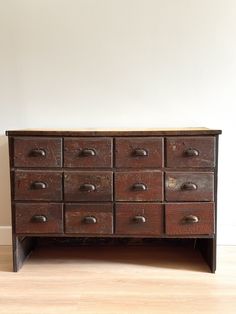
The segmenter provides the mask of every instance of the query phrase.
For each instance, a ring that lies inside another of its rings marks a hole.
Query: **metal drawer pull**
[[[87,224],[96,224],[97,223],[97,219],[95,217],[91,216],[86,216],[85,218],[84,216],[83,222]]]
[[[181,186],[182,191],[183,190],[190,191],[194,190],[198,190],[196,189],[198,188],[196,184],[191,182],[187,182],[185,183]]]
[[[145,223],[146,222],[146,218],[144,216],[138,215],[134,217],[133,220],[135,223]]]
[[[140,149],[138,148],[133,151],[133,155],[137,157],[144,157],[148,156],[148,151],[144,149]]]
[[[186,150],[185,149],[184,155],[188,157],[195,157],[199,156],[199,151],[197,149],[189,148]]]
[[[43,182],[37,181],[36,181],[31,184],[31,188],[37,190],[45,189],[47,188],[47,184]]]
[[[199,222],[199,218],[197,216],[191,215],[187,215],[189,216],[186,216],[183,218],[183,222],[187,224],[192,224],[197,223]]]
[[[92,156],[96,156],[96,150],[95,149],[91,149],[85,148],[87,149],[83,149],[80,154],[85,157]]]
[[[42,149],[32,149],[30,152],[29,156],[32,157],[45,157],[46,155],[46,151]]]
[[[141,183],[137,183],[133,185],[132,188],[134,191],[146,191],[147,190],[147,186],[145,184]]]
[[[96,190],[96,186],[92,184],[84,184],[80,186],[80,190],[85,192],[89,192],[94,191]]]
[[[32,222],[39,223],[43,223],[47,222],[47,217],[43,215],[34,215],[31,219]]]

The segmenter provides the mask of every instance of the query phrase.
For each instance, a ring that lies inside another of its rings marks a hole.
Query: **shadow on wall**
[[[10,177],[9,172],[8,151],[8,141],[6,136],[2,135],[0,135],[0,177],[1,181],[0,196],[0,226],[9,226],[11,223],[11,219],[10,200]]]

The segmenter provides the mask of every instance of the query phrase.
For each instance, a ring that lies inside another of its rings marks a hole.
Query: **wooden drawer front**
[[[131,234],[144,235],[161,235],[163,227],[162,212],[162,205],[160,204],[135,203],[124,204],[116,204],[116,234],[122,234],[127,235]]]
[[[166,186],[165,193],[165,197],[166,201],[214,201],[214,173],[212,172],[166,172],[165,188]]]
[[[167,160],[167,167],[215,167],[215,137],[170,137],[172,138],[167,138],[166,142]]]
[[[47,200],[58,201],[62,200],[62,174],[59,172],[55,172],[49,171],[45,172],[41,171],[15,171],[15,200]]]
[[[45,203],[15,203],[15,217],[16,221],[15,223],[16,233],[63,233],[63,213],[62,204],[58,204],[52,203],[49,204]]]
[[[115,175],[115,193],[117,201],[162,201],[163,197],[163,176],[161,171],[143,171],[117,172]]]
[[[112,138],[64,138],[64,166],[67,167],[112,167]]]
[[[112,201],[113,197],[112,190],[112,171],[72,171],[66,171],[64,175],[64,196],[66,201]]]
[[[93,234],[113,234],[113,213],[112,204],[69,204],[65,206],[65,232],[68,233]]]
[[[155,167],[160,168],[163,164],[163,138],[144,138],[117,138],[115,142],[116,167],[138,167],[142,168],[147,167]]]
[[[62,138],[49,138],[27,137],[14,137],[14,166],[17,167],[62,167]]]
[[[201,235],[206,234],[206,235],[214,233],[214,203],[181,203],[177,204],[167,204],[165,207],[166,234],[170,235]]]

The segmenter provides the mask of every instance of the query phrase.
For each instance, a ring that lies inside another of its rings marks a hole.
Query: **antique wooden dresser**
[[[191,239],[195,248],[200,250],[211,271],[215,273],[216,265],[217,170],[218,136],[222,131],[203,128],[189,128],[183,129],[117,130],[20,130],[8,130],[11,183],[13,251],[13,270],[18,271],[26,258],[35,246],[38,239],[53,237],[70,239],[80,237],[141,238],[178,239]]]

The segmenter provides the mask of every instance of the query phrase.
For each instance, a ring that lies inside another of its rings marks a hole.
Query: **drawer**
[[[142,137],[138,138],[117,138],[115,141],[115,153],[116,167],[138,167],[136,168],[153,167],[160,168],[163,164],[163,138],[153,137],[145,137],[147,138]]]
[[[167,167],[215,167],[215,137],[171,137],[166,139],[167,164]]]
[[[122,203],[116,205],[116,224],[115,233],[118,234],[128,235],[132,234],[141,235],[160,235],[163,229],[162,208],[162,204],[133,203],[126,204]]]
[[[49,204],[45,203],[15,203],[15,223],[16,233],[63,233],[63,213],[62,204],[58,204],[52,203]]]
[[[64,138],[64,166],[67,167],[82,167],[80,168],[87,167],[112,167],[112,138]]]
[[[182,203],[176,204],[167,204],[165,207],[166,234],[170,235],[204,235],[204,234],[208,235],[214,233],[214,203]]]
[[[110,171],[66,171],[64,174],[64,197],[66,201],[112,201],[113,197],[112,188],[113,190],[112,177],[112,172]]]
[[[165,179],[165,197],[166,201],[214,201],[214,172],[166,172]]]
[[[14,137],[14,166],[17,167],[62,167],[62,138],[51,138],[29,137]]]
[[[47,200],[58,201],[62,200],[62,175],[60,172],[46,171],[21,171],[19,170],[15,172],[15,200]]]
[[[115,196],[117,201],[163,201],[163,176],[161,171],[154,170],[152,171],[140,171],[118,172],[115,175]]]
[[[112,204],[65,204],[65,232],[68,233],[91,234],[113,234],[113,209]]]

